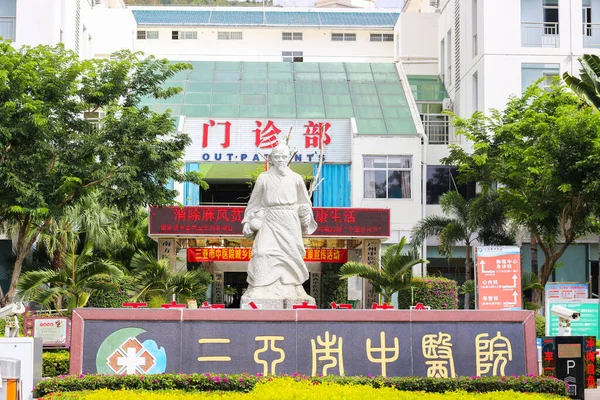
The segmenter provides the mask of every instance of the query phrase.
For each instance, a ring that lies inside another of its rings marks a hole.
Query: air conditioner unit
[[[442,107],[444,111],[452,111],[453,109],[453,102],[451,98],[444,98],[442,102]]]

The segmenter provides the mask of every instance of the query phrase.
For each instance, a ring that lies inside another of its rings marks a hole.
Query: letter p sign
[[[567,360],[567,374],[570,374],[570,369],[574,368],[576,364],[574,360]]]

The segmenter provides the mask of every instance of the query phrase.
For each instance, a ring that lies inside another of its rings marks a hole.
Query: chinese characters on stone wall
[[[346,352],[363,352],[370,363],[378,365],[378,373],[383,376],[388,376],[388,369],[391,364],[406,361],[402,359],[400,352],[400,337],[387,337],[386,332],[380,331],[377,337],[367,338],[362,349],[344,347],[344,337],[326,330],[310,340],[311,376],[322,375],[345,375],[345,362],[344,356]],[[510,340],[499,331],[493,338],[488,339],[489,333],[482,333],[477,335],[475,343],[476,363],[477,376],[504,376],[506,367],[513,359],[512,349]],[[421,348],[425,361],[428,377],[456,377],[452,335],[443,331],[436,334],[428,334],[423,336],[421,342]],[[256,343],[251,347],[256,349],[253,354],[253,361],[257,364],[262,366],[264,375],[277,374],[277,365],[283,362],[286,358],[286,352],[283,346],[286,339],[280,335],[257,335],[254,339]],[[209,361],[230,362],[232,357],[210,353],[212,355],[199,357],[198,362],[204,362]],[[225,337],[221,338],[203,338],[198,341],[200,345],[211,344],[230,344],[230,339]],[[276,355],[268,355],[269,351]],[[212,346],[211,351],[217,351]]]

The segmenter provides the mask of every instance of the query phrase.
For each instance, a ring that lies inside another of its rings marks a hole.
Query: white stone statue
[[[241,300],[242,307],[251,301],[265,309],[291,308],[291,304],[298,304],[304,301],[315,305],[314,299],[307,294],[302,285],[309,277],[307,266],[304,262],[305,250],[303,243],[303,234],[310,234],[316,230],[317,225],[313,217],[311,202],[304,182],[301,176],[290,169],[288,165],[291,156],[289,148],[283,143],[274,148],[268,158],[270,168],[258,176],[242,221],[244,236],[254,240],[252,257],[248,266],[248,287]]]

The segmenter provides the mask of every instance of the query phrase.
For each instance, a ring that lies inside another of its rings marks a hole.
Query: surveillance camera
[[[575,320],[580,318],[580,313],[562,306],[553,306],[551,310],[552,314],[560,318],[570,320]]]

